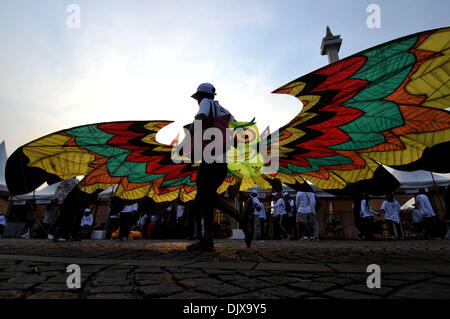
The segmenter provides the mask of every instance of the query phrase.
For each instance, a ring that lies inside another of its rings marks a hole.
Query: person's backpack
[[[232,114],[217,115],[217,107],[216,103],[212,100],[211,101],[210,111],[209,118],[209,127],[214,127],[220,130],[222,137],[223,152],[224,152],[228,151],[227,147],[229,148],[231,145],[231,141],[226,141],[231,139],[231,135],[229,135],[227,130],[229,126],[229,122]]]
[[[217,115],[217,106],[213,100],[210,100],[210,111],[208,117],[204,123],[202,128],[203,132],[209,128],[213,127],[219,129],[221,133],[222,137],[223,153],[227,153],[226,152],[231,145],[231,136],[227,130],[229,125],[231,114]],[[191,149],[190,154],[184,154],[190,157],[193,162],[194,160],[194,154],[200,151],[200,146],[202,153],[205,148],[207,144],[212,142],[209,140],[202,140],[201,145],[197,145],[195,138],[192,136],[190,141],[191,145]],[[214,156],[221,155],[219,154],[214,154]],[[189,128],[188,124],[185,128]]]

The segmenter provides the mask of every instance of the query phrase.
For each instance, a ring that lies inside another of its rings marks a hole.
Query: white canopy
[[[28,193],[23,195],[19,195],[13,196],[11,200],[14,201],[33,200],[31,199],[40,200],[47,200],[56,199],[56,192],[58,185],[62,182],[58,182],[58,183],[53,184],[36,191]]]
[[[401,171],[396,170],[386,166],[383,167],[389,172],[399,181],[401,185],[400,187],[406,189],[416,189],[428,187],[441,186],[446,186],[450,184],[450,174],[446,174],[434,173],[426,171],[421,170],[409,172]]]
[[[117,188],[117,185],[113,185],[115,186],[111,186],[105,190],[99,193],[98,197],[99,199],[103,199],[105,198],[110,199],[114,194]]]
[[[8,192],[8,189],[6,185],[5,178],[5,169],[7,158],[5,143],[5,141],[2,141],[0,144],[0,191],[4,192]]]
[[[259,195],[264,194],[263,197],[267,196],[265,194],[269,194],[273,191],[269,189],[262,189],[255,185],[251,188],[242,192],[246,193],[250,193],[254,190],[256,190],[257,191]],[[308,183],[317,195],[319,197],[335,197],[335,196],[322,190],[318,188],[314,185],[308,182]],[[294,189],[283,183],[282,184],[282,192],[292,192],[290,193],[296,192]]]

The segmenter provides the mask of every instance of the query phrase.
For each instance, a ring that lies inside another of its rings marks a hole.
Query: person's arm
[[[382,204],[380,211],[380,213],[384,215],[385,217],[386,213],[386,202],[385,200]]]
[[[277,200],[275,204],[273,204],[275,205],[271,207],[273,208],[277,208],[281,206],[281,201],[279,200]]]
[[[203,98],[199,105],[199,110],[197,114],[195,116],[194,121],[191,126],[190,124],[189,131],[189,132],[192,138],[194,135],[194,122],[197,121],[202,121],[202,127],[204,127],[205,122],[208,118],[209,113],[212,106],[211,100],[209,99]]]
[[[297,211],[300,206],[300,198],[301,194],[299,193],[297,193],[296,198],[295,204],[297,209]]]

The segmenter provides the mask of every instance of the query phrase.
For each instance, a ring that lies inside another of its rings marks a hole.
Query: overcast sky
[[[218,101],[233,113],[237,120],[251,120],[254,116],[261,132],[268,124],[273,130],[285,124],[301,110],[301,103],[291,96],[270,94],[273,90],[292,80],[327,64],[327,56],[320,56],[320,47],[327,25],[344,39],[340,53],[342,58],[395,38],[417,32],[449,25],[450,0],[416,0],[366,1],[356,0],[236,1],[172,1],[166,0],[150,1],[74,1],[35,1],[1,0],[0,7],[0,141],[5,140],[8,156],[21,145],[49,133],[79,125],[101,122],[124,120],[174,120],[177,128],[191,121],[199,107],[190,96],[201,82],[210,82],[216,86]],[[365,11],[370,4],[377,4],[381,10],[381,28],[368,28],[366,21],[369,14]],[[69,28],[67,21],[75,11],[66,12],[71,3],[80,7],[80,28]],[[169,142],[176,133],[176,129],[169,129],[157,137],[163,142]]]

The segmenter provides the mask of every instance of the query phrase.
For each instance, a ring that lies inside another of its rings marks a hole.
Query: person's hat
[[[284,196],[289,196],[289,193],[288,192],[284,192],[283,195]]]
[[[209,94],[216,95],[215,91],[215,87],[212,84],[208,83],[203,83],[198,86],[196,93],[194,93],[191,97],[195,99],[198,99],[199,93],[205,93]]]
[[[257,196],[258,192],[256,190],[252,190],[252,194],[256,194]]]
[[[86,208],[84,212],[90,212],[92,211],[88,208]]]

